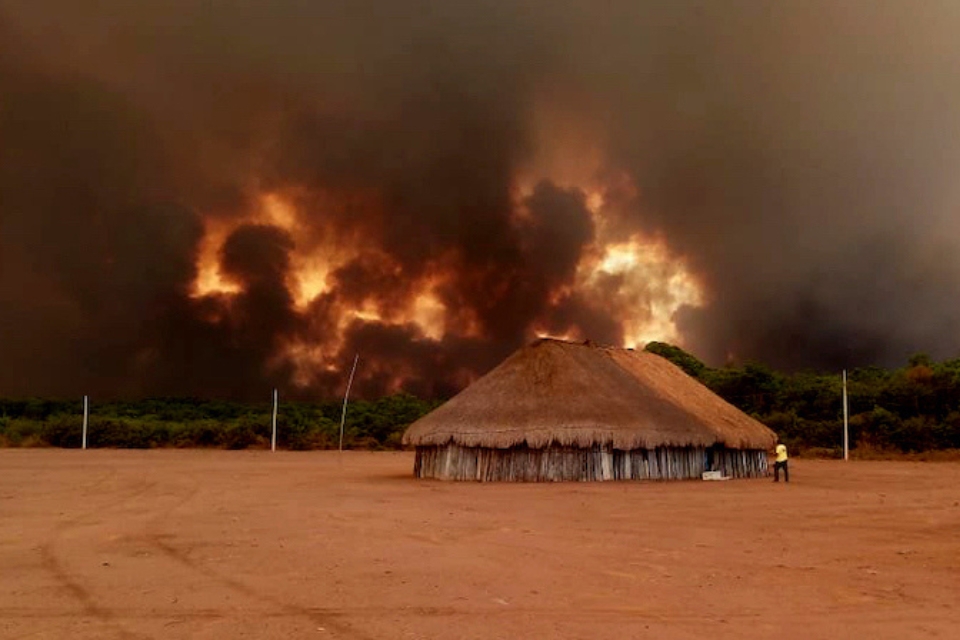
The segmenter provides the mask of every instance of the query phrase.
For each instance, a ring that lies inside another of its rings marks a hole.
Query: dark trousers
[[[779,474],[781,468],[784,474],[784,481],[789,483],[789,476],[788,461],[781,462],[774,462],[774,482],[779,482]]]

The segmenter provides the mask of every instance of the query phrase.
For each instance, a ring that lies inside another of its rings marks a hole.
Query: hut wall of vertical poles
[[[415,477],[451,480],[546,482],[567,481],[642,480],[699,479],[704,471],[721,471],[723,475],[738,478],[762,477],[769,473],[766,450],[717,447],[658,447],[651,449],[622,450],[597,446],[587,448],[556,446],[541,448],[518,446],[507,448],[469,447],[451,443],[441,446],[417,446],[414,470]]]
[[[767,453],[778,440],[773,431],[728,403],[672,363],[654,354],[626,349],[542,339],[523,347],[447,402],[409,426],[404,435],[403,443],[416,448],[414,476],[453,480],[549,482],[553,481],[656,480],[700,478],[705,471],[720,471],[725,477],[746,478],[767,476]]]

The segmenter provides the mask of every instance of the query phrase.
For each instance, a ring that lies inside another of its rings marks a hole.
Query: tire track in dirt
[[[60,523],[53,529],[52,534],[41,542],[38,548],[41,560],[41,567],[53,577],[58,585],[78,601],[86,615],[93,617],[112,628],[122,638],[133,640],[148,637],[132,633],[116,620],[116,614],[110,609],[101,605],[90,590],[84,585],[80,576],[67,570],[58,553],[57,548],[64,535],[68,532],[90,524],[89,520],[95,514],[99,517],[122,509],[133,500],[147,493],[158,483],[147,483],[122,496],[120,500],[103,509],[93,508]],[[84,486],[84,496],[116,475],[116,470],[111,470],[96,481]]]
[[[262,617],[301,617],[309,620],[314,624],[336,632],[346,637],[358,640],[373,640],[373,638],[362,633],[338,619],[350,612],[338,610],[306,607],[286,602],[276,597],[258,590],[241,581],[222,574],[191,559],[188,553],[165,541],[162,534],[147,536],[148,541],[156,548],[181,565],[207,578],[214,580],[235,593],[260,602],[267,602],[276,608],[277,613],[263,612]]]
[[[91,592],[82,585],[74,576],[67,572],[53,550],[53,544],[47,543],[40,548],[41,558],[41,567],[53,576],[60,587],[64,589],[81,604],[84,613],[112,626],[116,627],[116,631],[124,638],[140,638],[141,636],[130,633],[116,623],[113,611],[99,605]]]
[[[764,614],[756,612],[732,612],[707,615],[654,612],[641,606],[631,607],[600,607],[578,610],[574,608],[564,608],[544,606],[516,606],[508,604],[495,607],[488,606],[469,609],[453,606],[416,606],[396,608],[378,607],[349,607],[336,609],[319,607],[298,607],[295,614],[288,611],[268,611],[245,614],[258,619],[279,619],[302,615],[343,617],[348,616],[367,617],[388,615],[438,618],[455,616],[489,618],[520,616],[551,616],[559,620],[588,622],[616,615],[636,619],[663,622],[677,621],[686,622],[717,622],[724,619],[749,621],[761,618]],[[170,620],[173,624],[189,620],[215,620],[227,617],[219,609],[207,609],[174,612],[169,610],[157,609],[138,611],[136,615],[137,619]],[[9,614],[24,618],[69,618],[76,614],[68,612],[53,613],[45,611],[28,612],[0,606],[0,616]],[[821,606],[810,610],[811,615],[837,615],[839,607],[834,606]],[[323,625],[322,620],[310,618],[312,622]],[[343,632],[354,634],[353,629]],[[327,627],[332,630],[339,631],[333,627]]]
[[[201,486],[197,476],[190,474],[193,485],[187,496],[179,502],[150,520],[142,537],[146,542],[180,565],[207,578],[217,582],[235,593],[259,602],[266,602],[276,608],[276,612],[265,612],[259,615],[269,618],[280,617],[302,617],[317,625],[338,633],[345,637],[360,640],[373,640],[337,619],[344,614],[334,610],[310,608],[293,604],[258,590],[243,582],[200,564],[190,557],[188,552],[168,542],[166,534],[151,532],[159,523],[193,499],[199,494]],[[179,613],[174,617],[187,618],[191,615]],[[207,618],[211,617],[208,613],[200,617]],[[227,617],[221,614],[217,617]]]

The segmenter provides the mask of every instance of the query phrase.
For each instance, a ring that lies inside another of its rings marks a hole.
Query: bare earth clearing
[[[523,485],[413,481],[410,453],[294,452],[0,450],[0,637],[61,638],[715,638],[960,638],[960,463],[792,461],[794,482],[786,486],[766,481]]]

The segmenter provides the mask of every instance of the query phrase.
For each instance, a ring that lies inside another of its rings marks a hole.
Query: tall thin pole
[[[89,405],[88,400],[88,396],[85,395],[83,400],[84,414],[83,412],[82,441],[82,449],[87,449],[88,416],[88,411]]]
[[[848,460],[849,452],[848,412],[847,374],[845,369],[843,371],[843,405],[844,427],[843,442],[844,460]]]
[[[355,357],[345,394],[342,412],[339,442],[339,451],[342,452],[343,448],[343,442],[345,418],[348,399],[350,390],[357,365],[359,354],[356,354]]]
[[[271,451],[276,451],[277,429],[278,400],[278,391],[275,387],[273,394],[273,401],[272,428]]]

